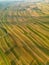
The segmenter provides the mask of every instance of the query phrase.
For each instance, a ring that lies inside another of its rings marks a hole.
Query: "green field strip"
[[[48,24],[49,23],[49,19],[48,19],[48,23],[47,20],[44,21],[41,15],[41,17],[32,17],[31,19],[34,20],[34,22],[38,23],[39,22],[40,23],[46,24],[47,23]],[[45,18],[44,16],[43,16]],[[47,19],[47,18],[46,19]]]
[[[34,30],[36,31],[40,34],[45,38],[49,40],[49,36],[46,35],[39,31],[35,29]],[[31,27],[32,25],[32,30],[34,28],[32,24]]]
[[[40,35],[37,31],[34,31],[34,30],[29,27],[31,26],[27,26],[27,28],[28,28],[37,35],[44,40],[46,39],[42,36],[41,37],[41,33]]]
[[[5,63],[5,65],[10,65],[7,59],[5,54],[3,53],[1,49],[0,50],[0,54],[3,59]]]
[[[44,29],[49,31],[49,27],[45,26],[43,23],[38,21],[37,23],[41,25]]]
[[[31,26],[27,26],[30,30],[36,34],[45,41],[47,41],[45,39],[41,34],[40,32],[40,35],[37,31],[36,29],[36,31],[31,28],[29,27]]]
[[[43,20],[44,18],[42,20],[38,18],[38,21],[40,21],[44,24],[49,25],[49,20],[48,19],[45,21]]]
[[[7,34],[7,32],[5,28],[1,27],[0,28],[3,29],[1,30]]]
[[[39,17],[35,19],[40,22],[40,23],[49,25],[49,19],[48,18],[46,18],[45,17],[43,18],[42,17],[40,18]],[[49,17],[49,16],[48,16]],[[41,21],[41,22],[40,21]]]
[[[40,32],[35,29],[34,30],[38,33],[44,38],[45,38],[45,41],[46,39],[49,43],[49,36],[46,35],[41,32]],[[33,30],[33,26],[31,24],[32,28]]]
[[[48,32],[49,32],[49,29],[46,29],[45,27],[38,23],[39,26],[44,30]]]

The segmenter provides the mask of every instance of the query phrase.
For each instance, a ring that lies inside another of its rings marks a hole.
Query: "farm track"
[[[0,55],[3,59],[3,61],[6,63],[3,65],[48,65],[49,63],[49,13],[46,13],[45,14],[45,9],[41,10],[37,9],[40,8],[41,8],[41,6],[39,6],[39,4],[36,4],[35,7],[34,9],[32,5],[32,8],[31,5],[27,5],[31,8],[27,8],[29,9],[26,8],[27,6],[26,7],[24,6],[26,9],[25,9],[24,10],[22,5],[21,7],[20,5],[21,8],[18,7],[15,12],[14,10],[13,12],[13,8],[17,5],[13,6],[11,5],[6,7],[6,8],[1,11],[4,12],[0,15],[2,15],[0,19],[0,33],[1,31],[0,36]],[[43,7],[45,7],[47,10],[46,5],[48,7],[49,5],[42,4],[42,8]],[[34,10],[37,14],[36,15],[34,14],[33,16],[30,14],[34,12]],[[1,60],[0,64],[2,65],[2,60]],[[20,12],[19,10],[20,8]],[[37,8],[36,6],[37,5]],[[46,11],[47,12],[49,11]]]

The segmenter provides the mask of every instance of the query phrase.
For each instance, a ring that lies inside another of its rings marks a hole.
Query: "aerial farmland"
[[[13,1],[15,2],[0,2],[0,65],[49,65],[49,3],[42,2],[38,2],[36,3],[37,2],[32,3],[34,2],[25,2],[21,1],[23,2],[19,2]]]

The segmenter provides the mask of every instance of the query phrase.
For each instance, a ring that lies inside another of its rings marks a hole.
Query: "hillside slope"
[[[6,2],[4,5],[0,4],[1,5],[0,10],[0,65],[49,65],[49,4],[45,3],[26,3],[20,2],[22,3],[16,2],[18,3],[14,2],[12,3],[8,3],[8,6]]]

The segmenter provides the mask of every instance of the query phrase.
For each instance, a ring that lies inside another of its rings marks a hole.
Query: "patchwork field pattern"
[[[23,2],[25,3],[21,2],[22,3],[17,2],[13,2],[11,3],[7,3],[1,4],[0,2],[0,65],[49,65],[49,3],[27,3]]]

